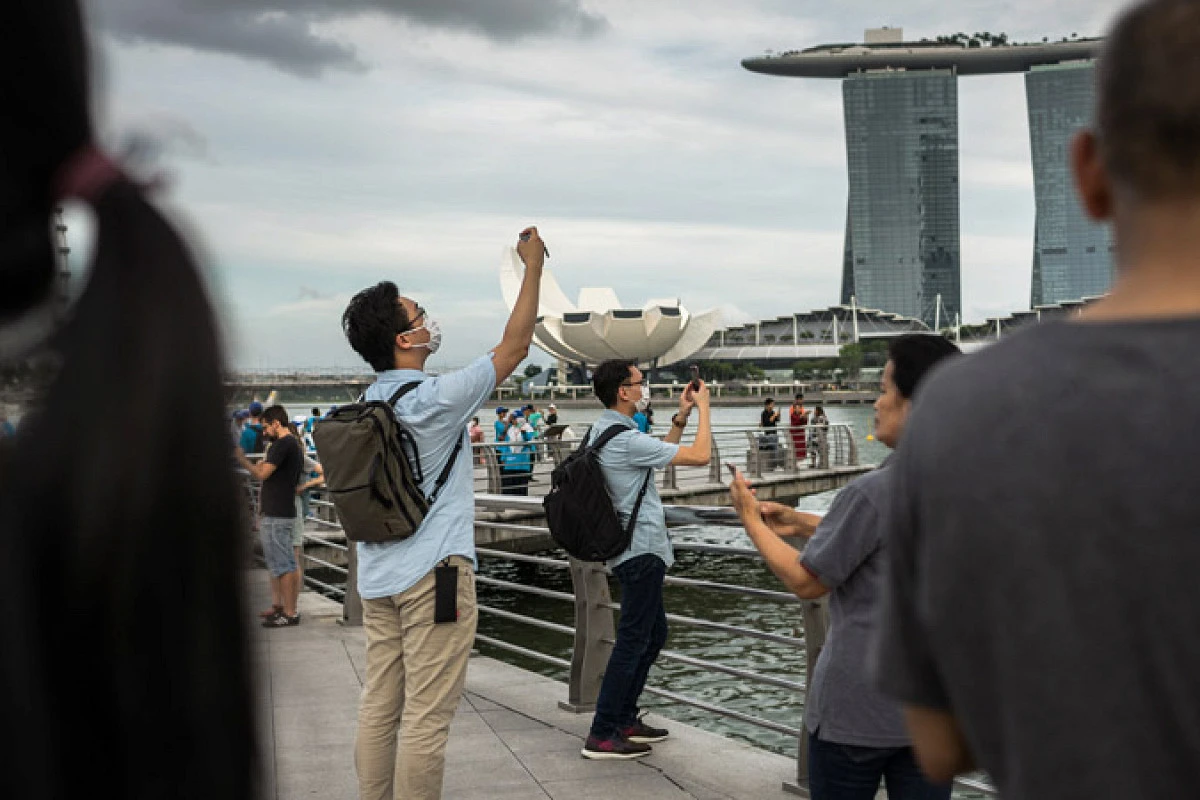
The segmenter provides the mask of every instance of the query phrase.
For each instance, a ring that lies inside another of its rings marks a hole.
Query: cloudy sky
[[[339,316],[350,294],[381,279],[391,279],[441,319],[447,337],[434,366],[458,366],[498,341],[506,315],[497,280],[502,250],[526,223],[538,224],[552,252],[551,266],[569,296],[586,286],[611,286],[629,306],[653,297],[677,296],[692,310],[720,306],[731,323],[827,306],[838,300],[847,188],[840,83],[758,76],[739,67],[742,57],[836,41],[859,41],[865,27],[902,26],[908,39],[962,31],[1007,32],[1014,41],[1101,34],[1122,4],[1116,0],[1014,0],[1007,2],[908,0],[344,0],[88,0],[98,68],[98,115],[106,142],[152,141],[148,159],[172,179],[164,202],[186,224],[206,262],[237,368],[360,366],[340,334]],[[963,305],[968,322],[1028,305],[1033,198],[1023,82],[1019,75],[960,79],[960,136]],[[87,223],[75,213],[73,231],[86,239]]]

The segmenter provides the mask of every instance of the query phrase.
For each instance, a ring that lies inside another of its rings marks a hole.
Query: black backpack
[[[421,487],[424,480],[417,447],[413,436],[398,423],[394,411],[395,402],[421,383],[417,381],[402,385],[386,403],[381,401],[361,402],[340,407],[315,423],[313,434],[329,495],[348,540],[365,542],[385,542],[406,539],[416,532],[447,480],[460,452],[465,431],[459,438],[429,497],[425,496]]]
[[[622,527],[607,490],[599,459],[599,451],[615,437],[633,429],[613,424],[590,445],[586,441],[553,470],[551,476],[551,489],[542,502],[552,539],[571,556],[582,561],[597,562],[610,560],[628,549],[641,505],[653,474],[653,468],[648,471],[626,527]]]

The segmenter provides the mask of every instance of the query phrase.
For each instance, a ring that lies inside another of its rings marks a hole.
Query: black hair
[[[263,422],[277,422],[286,427],[291,423],[287,413],[286,408],[282,405],[276,404],[265,409],[262,415]]]
[[[796,400],[802,401],[804,398],[804,396],[801,392],[800,394],[796,394],[794,398]]]
[[[89,279],[66,324],[47,345],[59,366],[38,402],[24,417],[18,435],[0,453],[0,618],[5,621],[7,646],[0,648],[0,740],[7,741],[0,796],[45,800],[94,793],[98,785],[117,798],[231,798],[247,800],[258,795],[258,753],[243,586],[245,535],[224,409],[223,360],[215,319],[194,259],[177,233],[130,181],[111,174],[82,193],[94,212],[96,233]],[[6,110],[0,122],[0,208],[6,223],[0,233],[0,294],[14,315],[30,310],[46,293],[35,289],[43,274],[56,272],[50,224],[58,196],[57,175],[93,142],[83,30],[77,0],[43,0],[6,6],[7,37],[0,51],[0,79]]]
[[[314,406],[311,410],[311,415],[314,416],[321,416],[319,408],[315,407]]]
[[[605,408],[613,408],[618,401],[620,385],[630,379],[630,370],[635,367],[636,363],[630,360],[615,359],[603,362],[596,369],[593,374],[592,380],[594,392]]]
[[[765,398],[763,403],[765,407],[766,406],[775,403],[774,398],[770,397],[767,398]]]
[[[903,397],[911,398],[917,386],[929,369],[948,356],[960,354],[960,350],[946,338],[936,334],[906,334],[888,342],[888,359],[893,362],[893,380]]]
[[[1146,201],[1196,197],[1200,192],[1200,4],[1192,0],[1147,0],[1125,10],[1107,37],[1097,68],[1097,133],[1103,160],[1112,178]]]
[[[343,331],[354,350],[378,372],[394,369],[395,364],[395,337],[409,329],[410,323],[407,313],[399,300],[400,296],[397,286],[389,281],[382,281],[374,286],[358,292],[351,300],[344,312],[342,319]]]

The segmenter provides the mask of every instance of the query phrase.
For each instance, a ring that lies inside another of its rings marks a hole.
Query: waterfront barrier
[[[560,708],[578,713],[593,712],[616,633],[615,615],[620,609],[610,592],[609,571],[602,565],[553,554],[524,554],[477,546],[480,563],[490,560],[532,564],[569,573],[571,584],[570,593],[479,574],[475,577],[479,585],[560,602],[572,609],[572,625],[543,619],[480,602],[477,607],[481,617],[492,617],[561,635],[571,641],[569,660],[511,641],[481,633],[476,635],[476,643],[556,668],[566,675],[566,696],[558,702]],[[824,644],[828,621],[826,600],[805,601],[783,591],[668,575],[665,584],[795,606],[801,626],[793,635],[675,613],[666,614],[671,624],[800,649],[805,657],[801,674],[783,677],[670,650],[663,650],[659,660],[679,663],[743,683],[750,682],[798,694],[807,710],[808,674]],[[355,549],[321,535],[320,530],[340,531],[331,502],[315,501],[308,522],[319,531],[305,533],[306,542],[328,548],[346,560],[344,566],[305,553],[306,562],[331,572],[345,583],[318,580],[306,572],[305,584],[343,603],[343,625],[361,625],[362,609],[355,587]],[[797,740],[795,776],[783,782],[784,791],[808,797],[807,732],[803,716],[793,725],[650,683],[647,694]],[[540,508],[540,498],[482,494],[476,495],[476,528],[498,525],[478,516],[506,512],[533,516]],[[737,525],[732,509],[666,505],[668,525],[695,524]],[[674,549],[761,560],[757,550],[725,545],[677,543]],[[968,777],[957,780],[958,787],[991,797],[997,793],[983,777]],[[533,522],[504,524],[521,532],[545,537],[548,529]]]
[[[806,452],[799,453],[790,427],[767,428],[730,425],[713,426],[710,439],[711,457],[708,466],[694,467],[669,466],[661,471],[660,488],[663,498],[677,498],[680,494],[724,483],[723,463],[733,463],[750,479],[797,477],[816,471],[860,466],[859,453],[853,427],[845,423],[829,423],[805,427]],[[504,494],[504,464],[506,456],[516,448],[531,456],[533,469],[528,486],[529,495],[544,496],[549,490],[551,470],[581,443],[582,431],[579,438],[539,438],[527,443],[473,443],[474,487],[477,493]],[[694,429],[684,434],[681,444],[692,444],[695,434]]]

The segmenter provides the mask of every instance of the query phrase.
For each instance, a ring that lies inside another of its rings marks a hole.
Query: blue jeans
[[[645,686],[649,671],[667,639],[668,629],[663,600],[663,588],[666,566],[660,558],[650,553],[629,559],[611,570],[621,585],[621,611],[615,644],[605,671],[590,732],[599,739],[607,739],[620,729],[635,722],[639,712],[638,701]]]
[[[940,785],[932,784],[920,770],[911,747],[878,748],[844,744],[820,740],[817,732],[809,736],[809,786],[812,800],[873,800],[882,779],[885,783],[889,800],[948,800],[951,793],[951,784]]]

